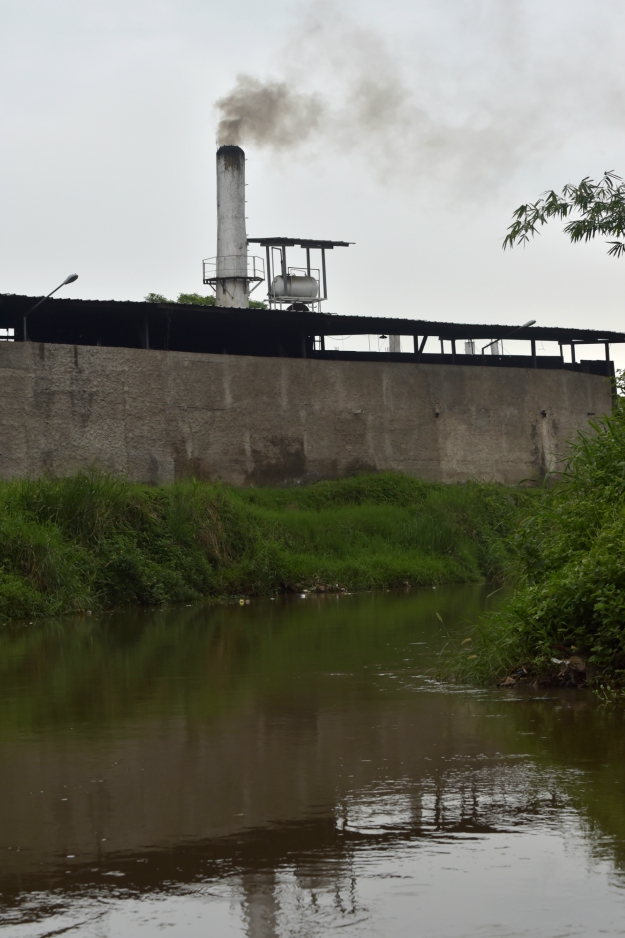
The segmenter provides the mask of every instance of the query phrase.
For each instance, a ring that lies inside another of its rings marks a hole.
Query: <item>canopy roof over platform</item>
[[[298,247],[312,249],[319,249],[328,250],[337,247],[346,247],[355,243],[351,242],[292,238],[278,237],[269,237],[265,238],[247,238],[247,244],[258,244],[264,247]]]

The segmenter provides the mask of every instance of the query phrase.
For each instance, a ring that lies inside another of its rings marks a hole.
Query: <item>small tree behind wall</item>
[[[158,293],[148,293],[144,298],[146,302],[159,303],[175,303],[185,305],[215,306],[215,299],[214,295],[208,295],[204,296],[197,293],[179,293],[177,300],[173,301]],[[266,303],[259,301],[250,300],[249,304],[250,308],[254,308],[267,309]]]

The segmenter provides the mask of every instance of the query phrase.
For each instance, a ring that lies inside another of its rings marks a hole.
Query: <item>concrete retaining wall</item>
[[[213,355],[103,347],[0,343],[0,478],[64,474],[93,465],[145,482],[160,483],[192,475],[249,485],[290,484],[349,475],[359,471],[399,470],[431,480],[454,482],[473,478],[510,484],[543,476],[579,428],[611,408],[610,386],[605,378],[570,371],[447,365],[348,362]]]

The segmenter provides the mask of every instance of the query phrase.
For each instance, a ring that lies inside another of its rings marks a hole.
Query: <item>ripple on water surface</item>
[[[5,629],[0,635],[3,675],[0,684],[0,935],[35,938],[57,934],[124,938],[164,931],[191,936],[322,936],[341,929],[358,936],[511,936],[620,935],[625,933],[624,853],[623,714],[599,709],[585,693],[527,694],[440,686],[431,675],[447,638],[467,635],[491,590],[465,587],[257,603],[245,606],[201,606],[139,611]]]

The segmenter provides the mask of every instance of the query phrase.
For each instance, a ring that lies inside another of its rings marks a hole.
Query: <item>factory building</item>
[[[214,293],[215,305],[80,300],[0,294],[0,374],[4,400],[0,415],[0,478],[69,473],[92,465],[154,484],[183,477],[220,478],[236,484],[298,484],[365,471],[397,470],[446,483],[474,478],[512,484],[540,480],[554,470],[576,432],[611,408],[614,370],[610,357],[610,345],[625,342],[621,332],[537,326],[531,322],[520,326],[446,323],[396,317],[390,308],[371,316],[329,313],[327,253],[349,248],[349,242],[284,236],[247,237],[245,214],[245,155],[239,147],[225,146],[217,151],[217,254],[203,261],[203,281]],[[385,351],[348,351],[331,347],[328,336],[381,336]],[[505,342],[513,338],[525,351],[506,355]],[[587,346],[600,347],[601,358],[583,358]],[[266,298],[266,309],[250,308],[250,297]],[[541,343],[555,343],[558,354],[540,354]]]

